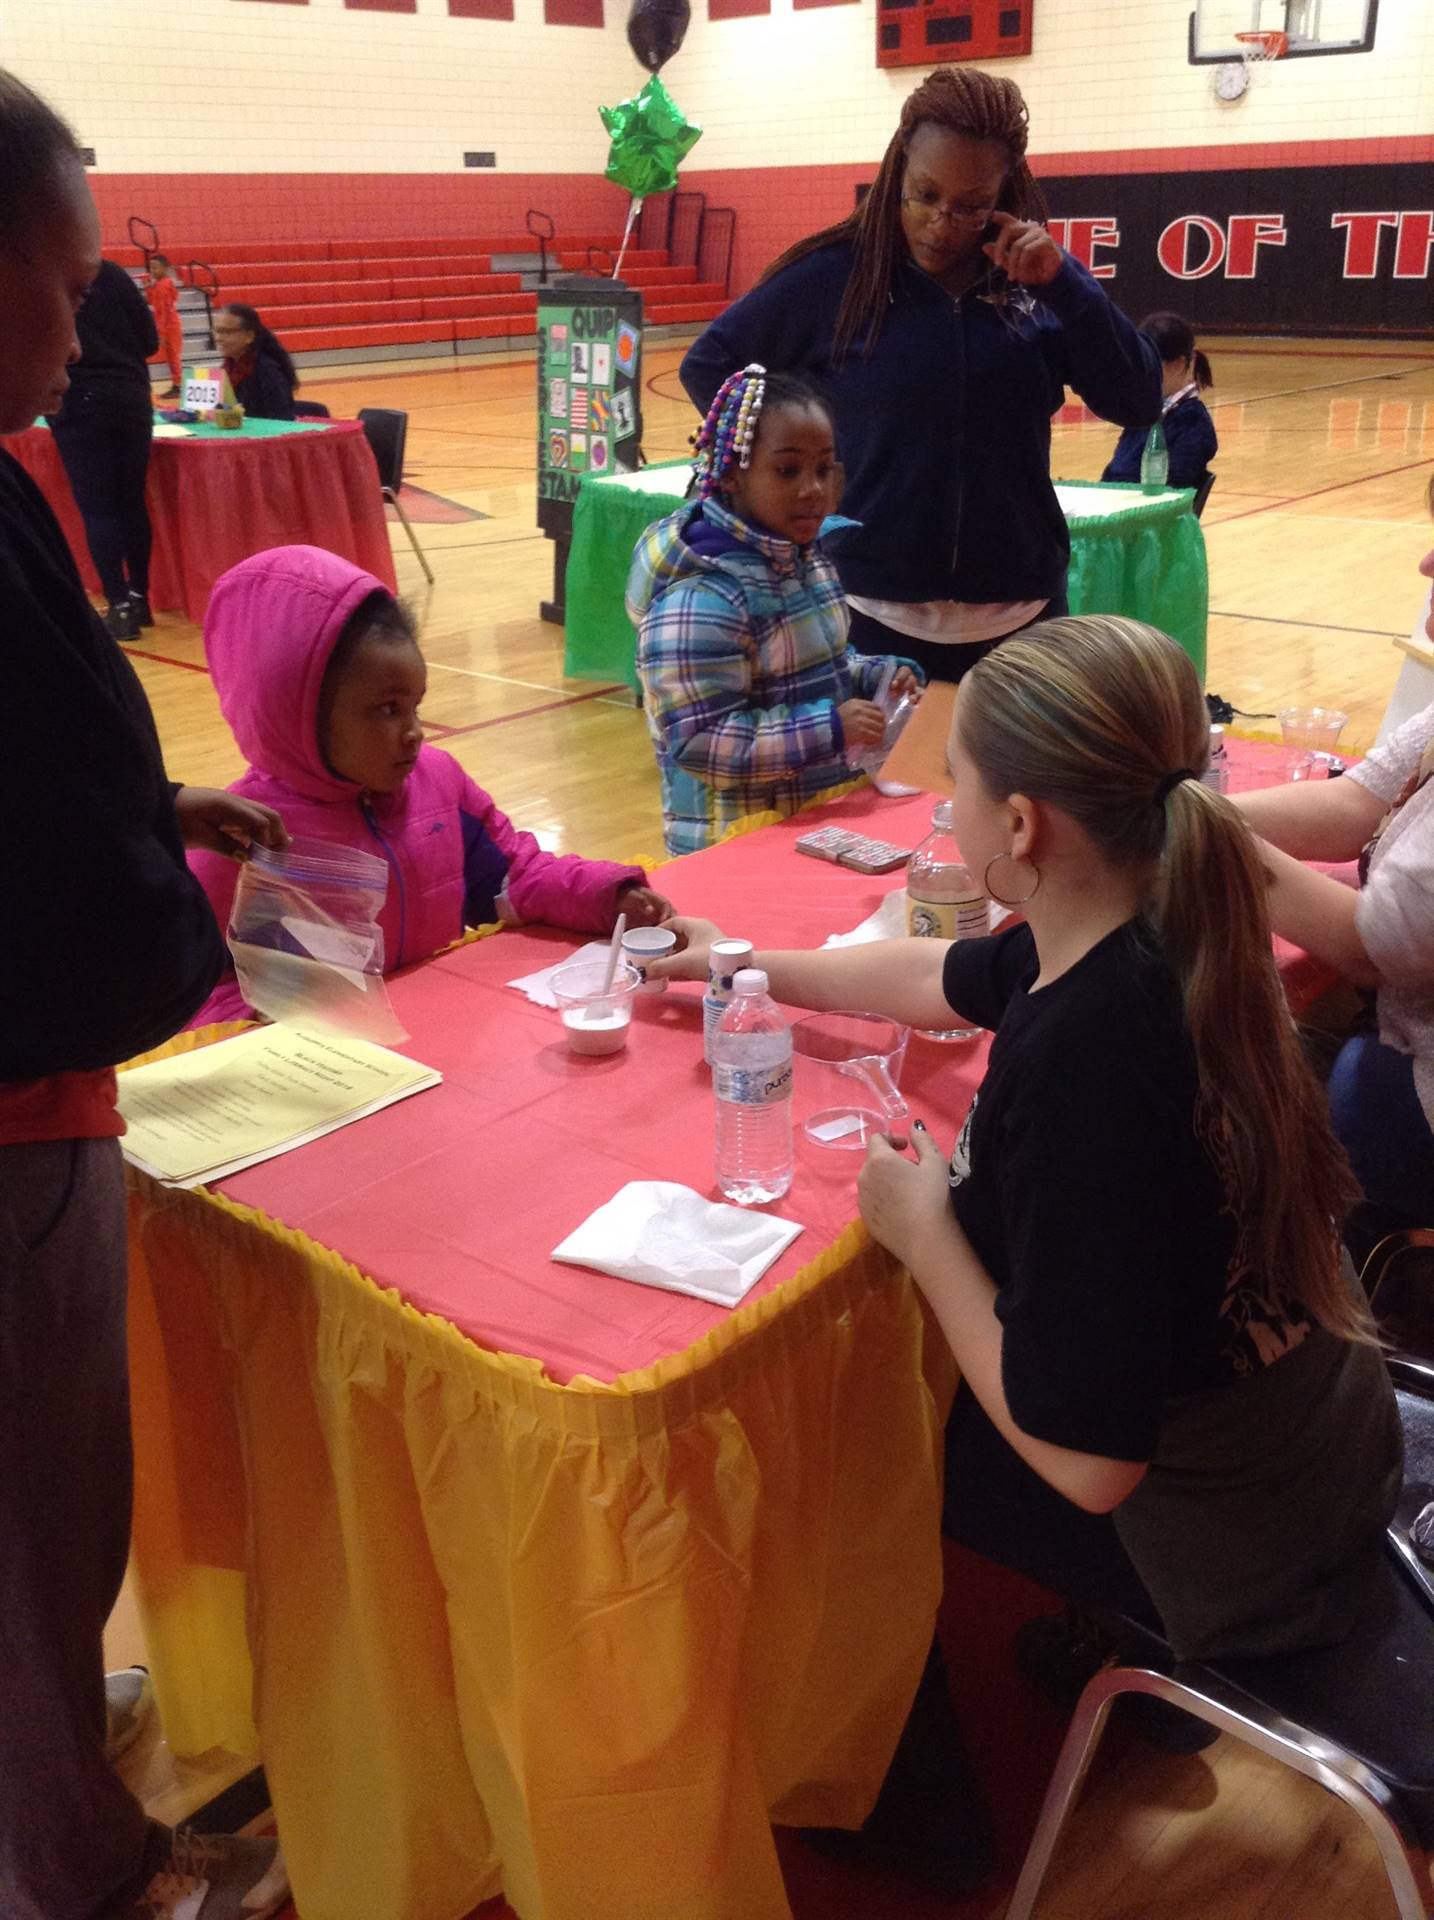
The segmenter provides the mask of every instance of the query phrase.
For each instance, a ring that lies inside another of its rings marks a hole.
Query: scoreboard
[[[877,11],[877,63],[879,67],[947,64],[1029,54],[1032,50],[1032,17],[1035,0],[879,0]]]

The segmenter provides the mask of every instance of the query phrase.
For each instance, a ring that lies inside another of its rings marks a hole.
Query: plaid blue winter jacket
[[[674,855],[712,845],[740,817],[764,809],[787,815],[815,796],[851,778],[838,708],[846,699],[873,695],[887,659],[858,655],[847,646],[849,615],[835,570],[814,544],[804,547],[766,533],[711,501],[684,506],[647,529],[636,548],[627,586],[627,611],[638,631],[637,665],[661,778],[666,848]]]

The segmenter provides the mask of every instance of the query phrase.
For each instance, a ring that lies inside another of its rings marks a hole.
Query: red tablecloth
[[[262,437],[239,434],[188,439],[156,438],[152,447],[146,494],[154,536],[150,599],[157,609],[183,612],[202,622],[214,582],[230,567],[252,554],[290,543],[314,544],[354,561],[394,589],[396,581],[384,504],[372,453],[358,424],[336,421],[320,429]],[[59,519],[88,591],[100,592],[77,507],[51,432],[41,426],[2,442],[36,480]]]
[[[658,998],[639,998],[628,1048],[604,1060],[570,1056],[557,1013],[536,1007],[504,983],[556,962],[580,942],[569,935],[535,929],[512,931],[454,951],[388,983],[410,1037],[401,1050],[444,1072],[445,1085],[223,1183],[224,1193],[308,1233],[423,1310],[439,1314],[484,1346],[537,1357],[559,1381],[584,1373],[605,1380],[684,1350],[728,1316],[721,1307],[551,1262],[550,1249],[629,1179],[667,1179],[713,1196],[713,1101],[702,1053],[700,986],[683,983]],[[705,914],[760,946],[813,945],[862,921],[904,874],[867,878],[796,853],[792,845],[813,823],[804,815],[664,868],[662,883],[680,912]],[[771,1210],[807,1227],[749,1297],[765,1294],[813,1260],[853,1220],[860,1153],[812,1146],[799,1136],[792,1193]],[[987,1041],[945,1045],[912,1036],[902,1090],[943,1141],[953,1135],[984,1069]],[[883,801],[868,791],[837,803],[820,817],[862,823],[913,847],[929,828],[931,800]]]
[[[605,1381],[684,1350],[727,1316],[723,1308],[551,1262],[550,1250],[628,1179],[667,1179],[713,1194],[713,1109],[701,1043],[700,986],[674,984],[662,998],[639,998],[629,1047],[606,1060],[570,1056],[557,1014],[536,1007],[504,983],[556,962],[579,942],[553,930],[529,928],[463,947],[390,982],[393,1000],[411,1036],[401,1050],[444,1072],[444,1086],[226,1181],[222,1191],[330,1247],[421,1310],[439,1314],[483,1346],[536,1357],[558,1381],[583,1373]],[[794,843],[814,822],[805,814],[669,865],[661,880],[679,912],[700,913],[761,947],[813,947],[861,922],[906,875],[862,876],[794,852]],[[854,1216],[859,1153],[811,1145],[797,1130],[797,1174],[790,1195],[772,1210],[807,1227],[751,1296],[771,1291],[837,1238]],[[912,1036],[901,1090],[942,1142],[952,1139],[984,1071],[988,1042],[939,1043]],[[865,789],[820,814],[912,847],[929,831],[932,799],[885,800]],[[1278,951],[1293,1005],[1306,1005],[1333,976],[1282,942]],[[1254,783],[1278,750],[1238,744],[1236,785]]]

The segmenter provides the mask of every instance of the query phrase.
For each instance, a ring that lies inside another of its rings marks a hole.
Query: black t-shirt
[[[943,975],[947,999],[960,1016],[996,1030],[988,1070],[952,1158],[952,1198],[955,1215],[998,1290],[996,1310],[1003,1329],[1002,1381],[1012,1417],[1033,1438],[1111,1458],[1142,1462],[1154,1458],[1170,1398],[1255,1374],[1305,1339],[1310,1324],[1298,1309],[1282,1312],[1251,1276],[1234,1272],[1235,1237],[1215,1168],[1196,1135],[1197,1074],[1176,982],[1150,925],[1137,919],[1114,931],[1051,984],[1032,992],[1040,966],[1029,927],[951,946]]]

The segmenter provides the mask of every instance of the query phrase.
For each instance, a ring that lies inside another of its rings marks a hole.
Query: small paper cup
[[[583,1055],[613,1054],[626,1046],[634,996],[642,984],[640,972],[632,965],[620,962],[607,992],[602,991],[607,961],[601,959],[572,962],[558,969],[551,978],[551,989],[562,1017],[570,1051]]]
[[[665,957],[675,950],[677,943],[677,934],[668,928],[638,928],[625,932],[621,950],[627,963],[642,971],[651,961]],[[668,983],[664,980],[649,981],[644,979],[638,990],[642,995],[658,995],[664,992]]]

